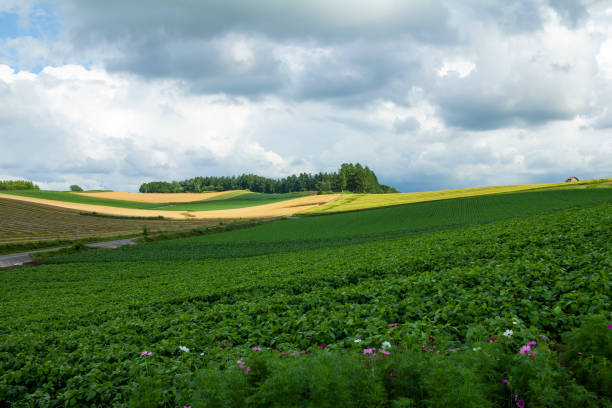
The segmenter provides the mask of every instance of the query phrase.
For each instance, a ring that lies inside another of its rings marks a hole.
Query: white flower
[[[184,352],[189,353],[190,351],[190,349],[184,346],[179,346],[179,349]]]
[[[481,349],[481,347],[475,347],[474,346],[473,351],[477,351]]]
[[[391,348],[391,343],[387,341],[383,342],[382,345],[383,349],[386,349]]]
[[[357,338],[354,340],[354,343],[360,343],[363,341],[361,339]]]
[[[507,329],[503,334],[503,336],[507,337],[511,337],[513,334],[514,333],[513,330],[509,329]]]
[[[519,324],[519,321],[515,320],[511,323],[513,323],[515,325]]]

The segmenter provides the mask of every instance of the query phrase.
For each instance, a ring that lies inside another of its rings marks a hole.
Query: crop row
[[[575,328],[587,315],[610,314],[610,276],[612,265],[612,204],[593,206],[427,234],[359,244],[236,259],[172,260],[133,262],[76,263],[40,266],[34,269],[0,271],[0,287],[12,289],[0,293],[0,357],[0,399],[10,404],[61,405],[68,404],[129,405],[131,397],[144,390],[161,392],[158,403],[175,405],[198,387],[183,384],[201,370],[231,366],[257,348],[289,354],[303,350],[309,355],[325,344],[325,353],[353,348],[358,338],[365,347],[381,348],[383,341],[396,346],[409,342],[439,349],[468,351],[487,346],[487,338],[499,337],[511,330],[504,361],[539,334],[557,342],[561,333]],[[537,400],[537,393],[526,385],[516,389],[525,400]],[[510,372],[502,371],[487,380],[499,383]],[[532,364],[554,364],[552,355]],[[142,351],[152,351],[152,356],[141,356]]]
[[[217,258],[245,256],[352,244],[490,222],[497,220],[525,216],[584,205],[592,205],[605,202],[612,202],[612,189],[594,190],[550,190],[486,196],[412,204],[364,211],[285,220],[227,233],[125,248],[109,253],[85,253],[76,257],[58,258],[56,262],[86,261],[90,262],[115,260],[120,261],[166,260]]]

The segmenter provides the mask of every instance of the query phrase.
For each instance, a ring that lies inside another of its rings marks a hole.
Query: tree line
[[[39,190],[39,187],[31,182],[27,181],[17,180],[8,180],[4,181],[0,180],[0,190]]]
[[[396,189],[379,183],[375,173],[367,167],[360,164],[344,163],[337,172],[327,173],[320,172],[316,174],[302,173],[279,179],[268,178],[252,174],[243,174],[239,176],[212,176],[191,178],[186,180],[169,182],[161,181],[155,181],[141,184],[139,191],[143,193],[166,193],[223,191],[247,189],[253,192],[272,193],[282,193],[308,191],[327,192],[381,193],[397,193]]]

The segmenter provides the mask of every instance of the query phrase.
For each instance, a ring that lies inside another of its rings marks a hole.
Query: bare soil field
[[[266,218],[289,215],[325,204],[339,198],[341,194],[313,195],[280,202],[250,207],[234,209],[209,211],[195,211],[191,212],[133,209],[57,201],[30,197],[0,194],[0,199],[7,199],[64,208],[85,212],[128,217],[156,217],[161,216],[165,218],[177,220],[195,219],[217,220],[262,218]]]
[[[79,195],[98,198],[112,199],[148,203],[185,203],[204,200],[230,193],[240,192],[242,190],[230,190],[232,191],[227,191],[204,193],[139,193],[117,192],[93,192],[73,193]]]

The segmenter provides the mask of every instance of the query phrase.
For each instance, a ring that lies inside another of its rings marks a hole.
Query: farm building
[[[570,177],[565,180],[565,182],[576,182],[580,180],[577,177],[573,176]]]

